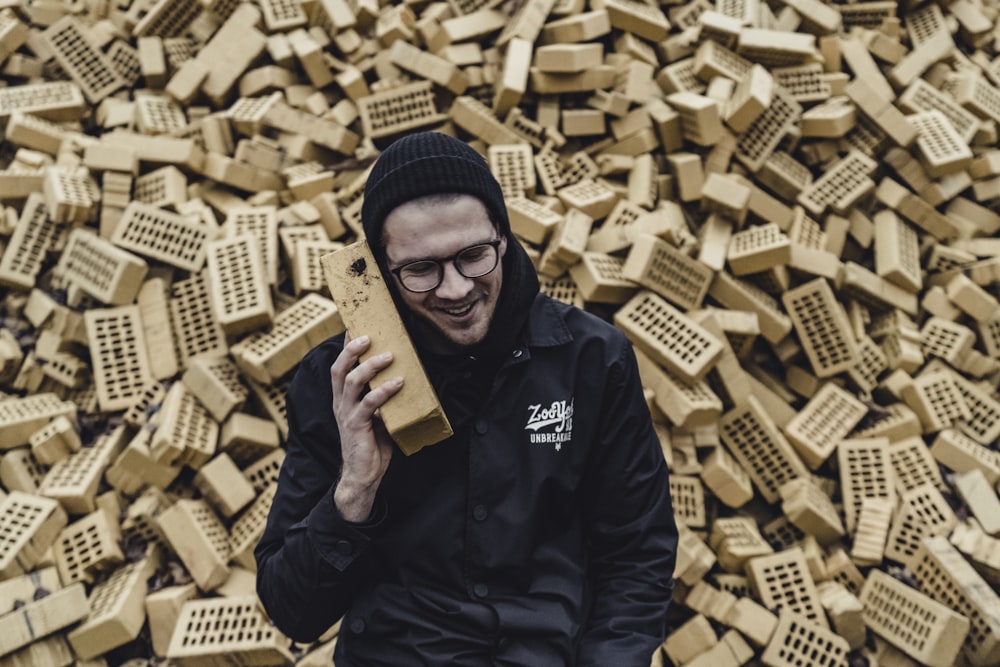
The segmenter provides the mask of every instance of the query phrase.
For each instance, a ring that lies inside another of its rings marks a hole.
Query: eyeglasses
[[[445,263],[452,262],[459,274],[467,278],[477,278],[491,273],[499,263],[499,247],[501,239],[466,247],[452,256],[439,259],[427,259],[411,262],[390,270],[399,280],[406,290],[416,293],[430,292],[440,286],[443,281]]]

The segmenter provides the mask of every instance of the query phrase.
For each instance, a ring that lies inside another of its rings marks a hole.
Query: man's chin
[[[428,334],[445,348],[458,349],[465,349],[476,345],[484,340],[488,331],[488,325],[483,325],[477,322],[465,327],[450,326],[440,322],[428,322]]]

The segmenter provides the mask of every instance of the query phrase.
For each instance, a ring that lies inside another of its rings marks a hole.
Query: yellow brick
[[[439,404],[403,326],[374,258],[366,244],[359,242],[323,258],[324,272],[345,324],[358,335],[369,335],[373,339],[366,356],[378,354],[387,349],[394,351],[393,365],[388,373],[405,377],[404,386],[380,411],[387,429],[404,452],[411,453],[451,436],[451,427]],[[381,383],[376,377],[373,387]],[[385,336],[380,339],[379,332]]]

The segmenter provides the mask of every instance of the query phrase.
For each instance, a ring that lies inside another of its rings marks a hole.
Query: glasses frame
[[[490,241],[473,244],[462,249],[450,256],[438,259],[423,259],[412,261],[390,270],[403,288],[412,293],[422,294],[436,290],[442,284],[444,277],[445,263],[451,262],[459,274],[466,278],[471,279],[483,277],[495,271],[500,262],[499,247],[503,240],[499,238]],[[495,263],[491,269],[483,273],[472,276],[465,274],[456,261],[459,256],[465,252],[482,246],[489,246],[493,249],[495,257]],[[401,272],[409,266],[429,262],[437,265],[438,279],[434,286],[424,290],[416,290],[407,286],[401,276]]]

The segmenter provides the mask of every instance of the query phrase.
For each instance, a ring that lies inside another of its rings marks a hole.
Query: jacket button
[[[485,520],[488,514],[487,510],[485,506],[481,504],[474,506],[473,512],[473,516],[477,521],[481,521]]]
[[[512,354],[515,359],[519,358],[522,356],[523,352],[521,349],[515,349]]]
[[[336,551],[341,555],[346,556],[350,555],[353,551],[353,545],[349,541],[345,540],[339,540],[336,544]]]
[[[351,621],[350,628],[352,632],[356,634],[360,634],[364,632],[365,628],[365,623],[363,619],[357,618]]]
[[[489,594],[489,590],[487,585],[483,583],[476,583],[473,588],[473,593],[476,597],[481,598],[485,598]]]
[[[486,434],[488,430],[488,423],[484,420],[477,420],[475,424],[475,430],[477,434],[482,435]]]

